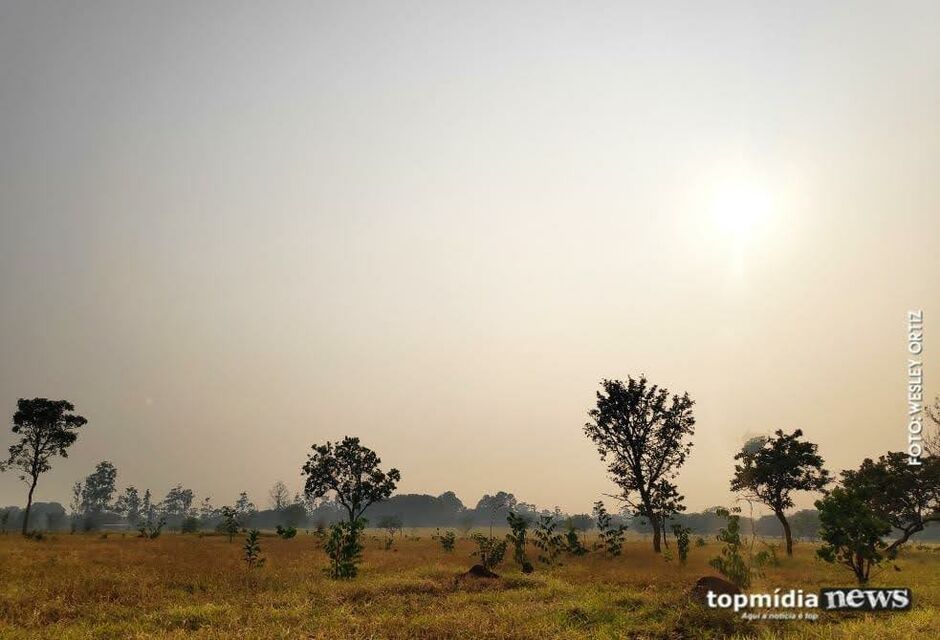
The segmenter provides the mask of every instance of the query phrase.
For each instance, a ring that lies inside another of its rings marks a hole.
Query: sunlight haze
[[[468,505],[501,489],[540,506],[583,512],[614,487],[583,428],[601,379],[640,375],[695,399],[696,443],[677,483],[691,511],[729,501],[734,452],[752,435],[801,427],[834,472],[906,445],[906,311],[924,309],[926,396],[940,394],[940,47],[937,3],[671,3],[299,2],[247,3],[4,2],[0,14],[0,402],[9,422],[19,397],[64,398],[90,421],[73,448],[39,483],[36,500],[68,502],[70,487],[106,458],[117,466],[119,488],[131,484],[160,496],[178,482],[222,505],[245,490],[260,507],[276,479],[297,491],[310,445],[354,434],[403,474],[398,493],[455,493]],[[22,504],[26,488],[11,471],[0,475],[0,504]],[[0,446],[13,442],[7,425]]]

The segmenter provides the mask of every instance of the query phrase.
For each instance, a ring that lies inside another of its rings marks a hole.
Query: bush
[[[677,523],[672,525],[672,529],[676,540],[678,556],[681,564],[685,564],[687,560],[690,546],[690,535],[691,529],[680,524]]]
[[[199,520],[195,517],[187,517],[182,521],[181,526],[181,533],[187,534],[192,533],[197,533],[199,526]]]
[[[740,516],[730,512],[726,509],[720,509],[715,512],[720,517],[728,518],[726,526],[720,530],[717,539],[725,544],[720,556],[710,560],[709,564],[717,570],[735,585],[742,589],[747,589],[750,585],[752,577],[757,573],[748,563],[742,554],[743,544],[740,534]]]
[[[276,525],[276,534],[281,538],[287,540],[295,537],[297,533],[297,529],[293,526],[289,526],[285,528],[280,525]]]
[[[539,550],[538,560],[544,564],[551,565],[555,564],[565,547],[561,535],[555,531],[557,524],[554,518],[549,515],[543,515],[539,519],[535,533],[535,539],[534,544]]]
[[[485,569],[489,570],[498,565],[503,561],[507,547],[507,541],[485,536],[479,533],[471,535],[471,539],[478,545],[478,550],[470,555],[480,557],[480,563]]]
[[[525,552],[529,522],[526,518],[510,511],[507,517],[507,522],[511,530],[507,537],[508,542],[513,545],[513,557],[516,563],[523,567],[529,564]]]
[[[619,556],[622,552],[622,548],[624,540],[624,531],[628,528],[624,525],[616,526],[612,525],[612,518],[601,501],[594,502],[594,515],[597,527],[600,533],[601,545],[606,555],[615,556]]]
[[[440,542],[442,549],[446,552],[453,552],[455,546],[456,534],[452,531],[448,531],[442,534],[441,535],[438,529],[432,539],[436,539]]]
[[[258,568],[262,567],[265,563],[265,559],[261,557],[261,549],[259,541],[260,531],[253,529],[247,535],[244,547],[244,559],[249,569]]]
[[[138,537],[149,539],[155,539],[159,537],[165,524],[165,520],[161,517],[155,524],[149,517],[146,521],[138,525],[138,530],[139,534]]]

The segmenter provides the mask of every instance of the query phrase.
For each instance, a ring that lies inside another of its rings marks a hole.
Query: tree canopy
[[[347,512],[350,523],[357,521],[371,504],[388,498],[395,489],[400,478],[400,472],[394,468],[385,473],[379,466],[381,461],[374,451],[360,444],[359,438],[346,436],[340,443],[334,444],[328,441],[325,445],[313,445],[313,451],[301,471],[306,476],[305,493],[309,498],[320,498],[332,492],[336,500]]]
[[[637,380],[629,376],[626,383],[616,380],[602,380],[602,390],[597,392],[596,407],[589,412],[590,420],[583,429],[595,444],[612,478],[622,491],[620,498],[640,516],[647,518],[653,527],[653,547],[656,552],[660,552],[660,537],[664,520],[672,514],[684,510],[683,499],[673,481],[691,451],[695,420],[692,413],[693,400],[686,394],[671,396],[669,390],[650,383],[642,374]]]

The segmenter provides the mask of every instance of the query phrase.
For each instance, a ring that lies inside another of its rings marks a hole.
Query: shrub
[[[477,556],[485,569],[489,570],[498,565],[503,561],[507,547],[506,541],[476,533],[470,537],[478,545],[478,550],[472,553],[471,556]]]
[[[742,589],[747,589],[750,585],[752,576],[757,574],[756,570],[750,566],[742,554],[743,544],[740,534],[740,516],[732,513],[725,509],[716,510],[716,515],[727,518],[726,527],[721,529],[717,537],[718,541],[725,543],[720,556],[710,560],[709,564],[717,570],[735,585]]]
[[[161,518],[155,523],[149,518],[138,526],[139,537],[150,539],[155,539],[159,537],[165,524],[165,520]]]
[[[510,533],[507,534],[507,540],[513,547],[513,557],[515,562],[524,568],[527,565],[531,566],[528,562],[525,552],[529,522],[526,518],[510,511],[507,516],[507,522],[510,528]]]
[[[569,528],[566,533],[565,538],[565,550],[570,554],[576,556],[582,556],[588,553],[588,549],[583,545],[578,535],[577,530],[573,528]]]
[[[352,522],[340,522],[331,526],[329,535],[325,542],[324,547],[331,561],[330,566],[325,570],[332,579],[352,579],[358,574],[358,564],[361,560],[361,555],[363,548],[360,541],[360,537],[365,525],[364,521],[360,518]]]
[[[238,532],[240,528],[240,524],[238,520],[238,513],[233,507],[227,506],[223,506],[220,511],[223,520],[218,525],[217,530],[227,535],[231,543],[234,537]]]
[[[594,503],[594,515],[600,535],[601,545],[606,555],[615,556],[619,556],[622,552],[622,548],[624,540],[624,531],[628,528],[624,525],[616,526],[612,525],[612,518],[604,506],[603,502],[599,501]]]
[[[253,528],[247,535],[244,547],[244,560],[249,569],[258,568],[262,567],[265,563],[265,559],[261,557],[261,549],[259,541],[259,531]]]
[[[446,531],[445,533],[441,534],[438,529],[433,537],[440,542],[442,549],[446,552],[452,552],[455,546],[456,534],[452,531]]]
[[[198,531],[199,525],[199,520],[195,517],[187,517],[182,521],[181,526],[181,532],[185,534],[190,533],[194,533]]]
[[[281,538],[287,540],[295,537],[297,533],[297,529],[293,526],[289,526],[285,528],[280,525],[277,525],[275,530],[277,535]]]
[[[690,535],[691,529],[680,524],[677,523],[672,525],[672,529],[676,540],[676,545],[680,563],[684,565],[686,563],[690,546]]]

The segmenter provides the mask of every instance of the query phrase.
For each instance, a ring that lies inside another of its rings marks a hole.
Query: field
[[[677,638],[720,637],[872,639],[934,637],[940,626],[940,551],[911,548],[898,560],[899,574],[890,564],[872,580],[874,585],[907,586],[913,589],[914,609],[904,613],[821,615],[819,621],[747,622],[730,613],[709,611],[689,601],[687,592],[698,577],[715,574],[706,561],[718,553],[717,543],[692,548],[687,566],[655,556],[645,540],[629,540],[623,556],[612,560],[598,554],[565,559],[562,567],[537,567],[534,574],[523,575],[507,556],[496,580],[454,580],[473,563],[471,541],[459,539],[454,553],[445,553],[427,530],[407,530],[390,551],[383,550],[381,535],[370,532],[360,577],[340,583],[324,576],[325,554],[306,532],[289,541],[266,535],[261,539],[266,566],[249,571],[241,559],[241,542],[214,535],[165,534],[154,541],[119,534],[53,534],[38,542],[10,534],[0,537],[0,638],[105,638]],[[797,588],[815,592],[822,586],[851,585],[850,572],[815,560],[811,544],[799,544],[794,558],[769,569],[752,589]]]

